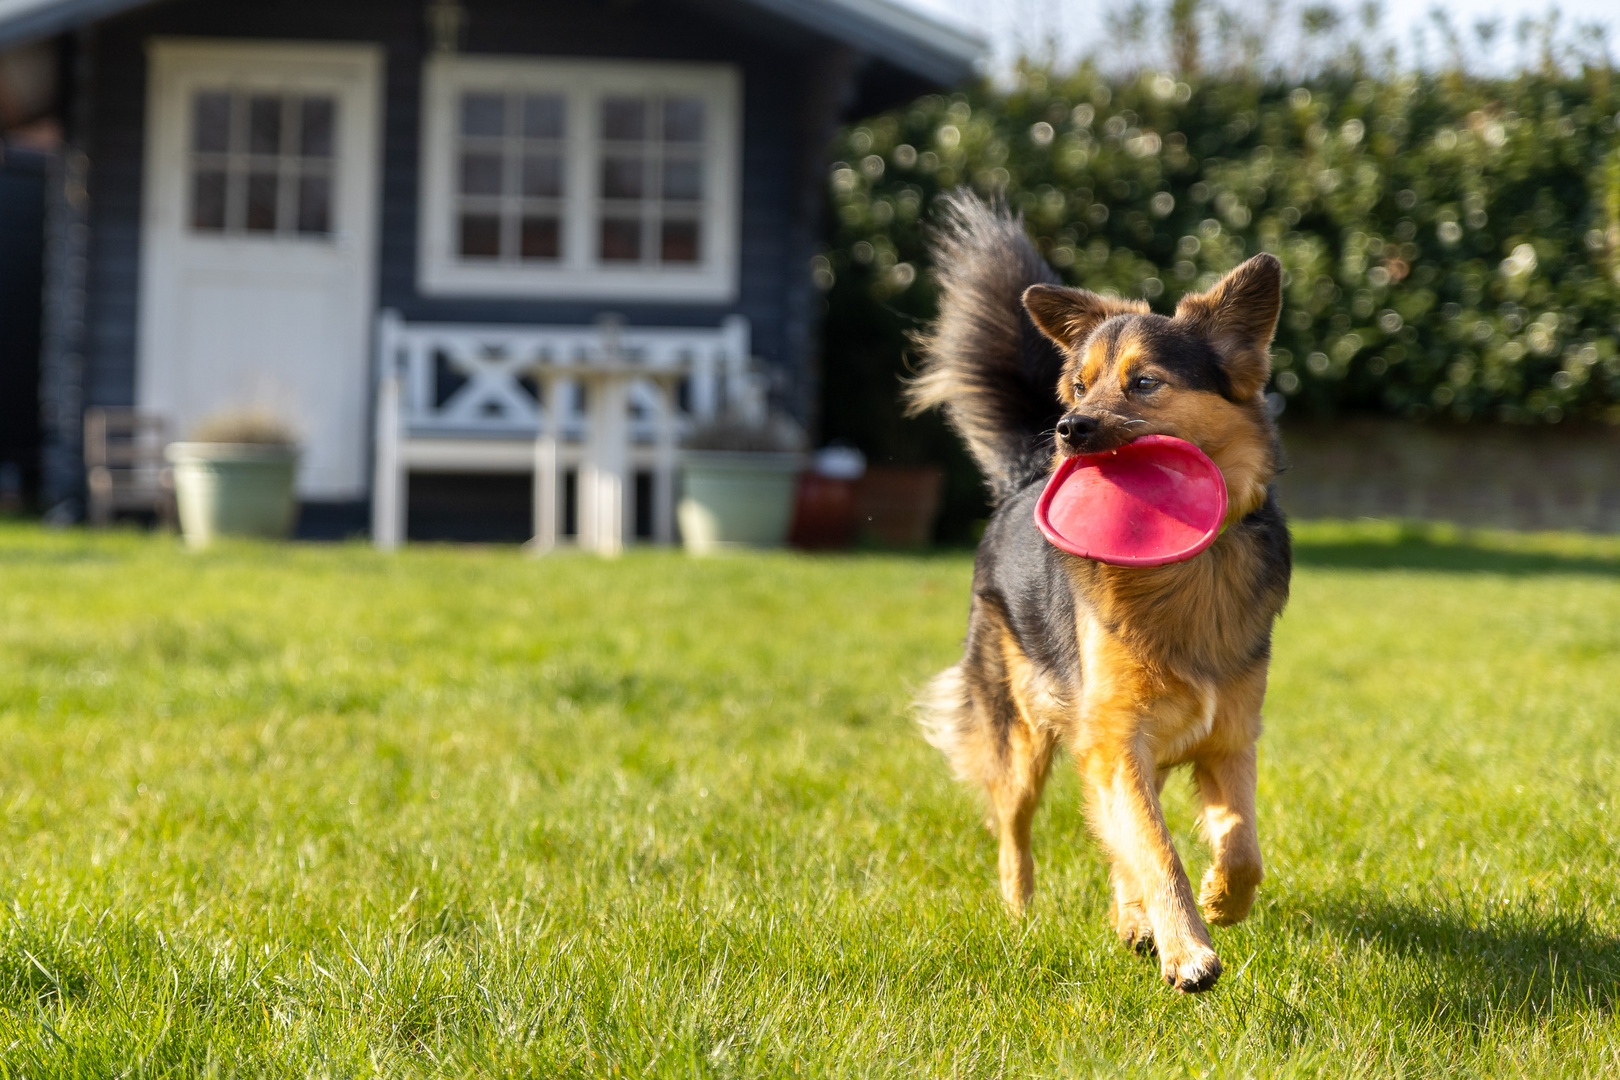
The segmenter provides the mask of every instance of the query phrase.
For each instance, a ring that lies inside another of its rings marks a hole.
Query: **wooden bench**
[[[723,413],[762,420],[765,406],[763,381],[752,370],[747,319],[728,316],[718,327],[630,327],[610,315],[593,326],[408,324],[394,311],[384,311],[379,320],[372,534],[377,547],[394,548],[405,541],[410,472],[504,472],[533,474],[533,549],[544,551],[572,539],[582,548],[613,555],[634,538],[637,476],[651,479],[650,540],[672,543],[679,438],[694,426]],[[571,518],[575,525],[571,538],[563,525]]]

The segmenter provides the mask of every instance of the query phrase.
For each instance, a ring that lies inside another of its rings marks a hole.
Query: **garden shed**
[[[211,411],[251,405],[284,413],[302,432],[305,450],[298,487],[308,515],[363,526],[376,488],[379,415],[399,425],[395,464],[445,472],[532,468],[534,433],[548,414],[528,365],[607,353],[620,360],[671,355],[686,375],[672,408],[710,412],[745,390],[807,420],[813,403],[815,334],[820,305],[809,268],[819,236],[825,147],[838,122],[968,78],[983,43],[887,0],[252,0],[0,0],[0,73],[34,94],[60,134],[46,193],[40,493],[45,504],[71,507],[83,489],[82,416],[88,406],[132,406],[161,415],[177,435]],[[631,428],[656,405],[628,391]],[[378,400],[388,377],[398,399]]]

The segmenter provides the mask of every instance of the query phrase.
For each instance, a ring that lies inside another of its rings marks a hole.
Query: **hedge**
[[[1027,66],[1009,89],[985,83],[949,97],[933,96],[851,127],[841,134],[830,178],[831,240],[813,270],[827,297],[822,431],[857,443],[879,458],[957,458],[938,425],[901,425],[893,398],[911,330],[933,314],[934,297],[924,244],[931,203],[939,192],[964,184],[1020,209],[1040,250],[1069,283],[1148,299],[1161,311],[1261,249],[1278,254],[1286,268],[1285,311],[1276,341],[1273,385],[1294,415],[1326,417],[1373,412],[1454,422],[1620,422],[1620,142],[1609,68],[1589,68],[1579,76],[1537,71],[1498,80],[1453,73],[1327,74],[1297,83],[1227,75],[1198,81],[1151,70],[1111,81],[1089,62],[1065,77]]]

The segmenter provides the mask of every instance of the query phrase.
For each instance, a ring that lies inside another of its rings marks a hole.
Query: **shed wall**
[[[727,314],[742,313],[752,325],[754,351],[774,372],[779,403],[805,418],[812,400],[809,372],[815,305],[807,269],[815,238],[814,201],[804,196],[814,178],[827,122],[808,102],[828,98],[811,94],[812,80],[826,77],[827,43],[803,34],[795,51],[778,36],[746,32],[669,2],[610,4],[581,0],[536,4],[510,0],[469,0],[463,51],[468,54],[581,56],[729,62],[742,69],[744,102],[739,295],[731,305],[425,297],[415,289],[422,67],[428,45],[422,5],[414,0],[179,0],[102,23],[93,38],[94,76],[84,142],[90,161],[90,221],[85,404],[126,405],[134,401],[142,170],[147,70],[146,43],[153,35],[378,43],[387,51],[378,295],[380,305],[399,309],[408,321],[587,324],[606,311],[618,312],[634,325],[715,325]]]

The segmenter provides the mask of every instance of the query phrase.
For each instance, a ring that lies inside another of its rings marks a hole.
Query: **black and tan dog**
[[[1151,313],[1147,305],[1060,287],[1023,232],[1020,221],[965,194],[948,198],[934,244],[942,307],[933,331],[921,340],[925,366],[907,390],[912,409],[942,408],[986,475],[996,509],[978,551],[965,656],[931,682],[921,704],[924,729],[962,778],[985,786],[1000,839],[999,880],[1007,905],[1021,912],[1035,889],[1030,824],[1057,747],[1070,750],[1087,786],[1089,818],[1112,859],[1115,927],[1128,944],[1157,951],[1164,979],[1181,991],[1205,991],[1222,969],[1197,907],[1215,925],[1243,920],[1263,873],[1255,820],[1256,753],[1273,624],[1288,594],[1291,562],[1288,528],[1270,492],[1279,450],[1263,396],[1270,372],[1269,346],[1280,311],[1280,263],[1258,254],[1206,293],[1184,297],[1171,318]],[[1064,553],[1046,541],[1033,523],[1033,507],[1055,463],[1070,454],[1107,451],[1150,432],[1178,437],[1199,446],[1221,468],[1230,498],[1225,530],[1211,547],[1188,561],[1146,570],[1106,565]],[[1197,901],[1163,818],[1158,794],[1170,769],[1190,764],[1203,800],[1201,823],[1213,857]]]

